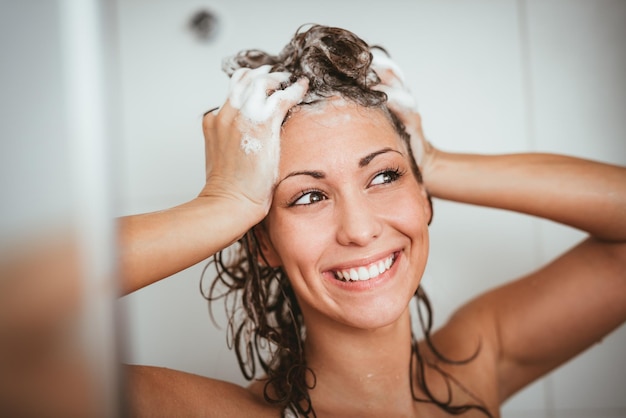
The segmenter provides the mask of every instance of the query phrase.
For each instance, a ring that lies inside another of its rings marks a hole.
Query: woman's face
[[[263,242],[271,265],[282,265],[288,275],[308,324],[314,317],[357,328],[372,329],[392,323],[404,312],[421,279],[428,253],[428,224],[430,209],[424,190],[413,176],[407,148],[381,110],[367,109],[337,98],[309,107],[302,107],[285,123],[281,138],[281,152],[278,184],[275,191],[271,209],[264,224]]]

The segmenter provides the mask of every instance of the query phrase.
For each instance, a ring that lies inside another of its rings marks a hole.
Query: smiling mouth
[[[395,253],[382,260],[363,266],[333,271],[334,277],[338,280],[346,282],[365,281],[372,279],[389,270],[393,265],[397,257],[396,253]]]

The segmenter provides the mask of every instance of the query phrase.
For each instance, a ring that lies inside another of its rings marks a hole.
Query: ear
[[[258,258],[257,262],[262,265],[268,264],[269,267],[278,267],[282,265],[282,262],[275,249],[269,237],[265,224],[262,222],[254,227],[253,231],[259,245],[260,254]]]

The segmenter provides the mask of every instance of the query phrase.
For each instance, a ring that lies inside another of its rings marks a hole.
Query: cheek
[[[375,199],[371,201],[377,213],[381,214],[400,229],[409,229],[415,232],[420,231],[427,227],[430,217],[430,206],[426,194],[418,183],[414,187],[404,188],[398,190],[382,199]]]
[[[309,265],[320,257],[319,256],[328,245],[328,237],[323,235],[329,231],[329,228],[319,228],[320,221],[304,220],[293,217],[285,216],[287,217],[273,216],[268,224],[269,235],[275,250],[283,265],[287,272],[295,267],[305,265]]]

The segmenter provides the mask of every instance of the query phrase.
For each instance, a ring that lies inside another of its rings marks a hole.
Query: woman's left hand
[[[417,103],[415,99],[404,83],[404,79],[401,69],[382,51],[374,48],[372,51],[373,58],[371,66],[381,80],[381,83],[374,87],[375,90],[381,91],[387,94],[388,100],[387,105],[399,118],[404,125],[411,138],[410,143],[415,161],[426,178],[435,149],[425,138],[422,127],[421,117],[417,110]]]

